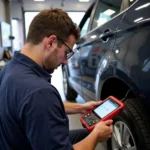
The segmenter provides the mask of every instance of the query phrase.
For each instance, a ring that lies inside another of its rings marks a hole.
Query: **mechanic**
[[[64,105],[57,90],[50,83],[50,75],[59,65],[67,63],[67,58],[71,57],[73,53],[72,48],[79,36],[80,35],[79,30],[66,13],[60,9],[48,9],[40,12],[33,20],[30,25],[26,43],[21,51],[22,52],[15,52],[14,56],[10,62],[1,70],[0,75],[0,148],[2,150],[32,150],[30,149],[39,150],[73,150],[71,149],[80,150],[94,150],[96,146],[100,141],[104,141],[111,137],[112,131],[112,119],[98,124],[90,134],[85,129],[74,132],[69,132],[68,119],[66,114],[82,113],[90,109],[94,106],[99,104],[101,102],[88,102],[84,104],[80,104],[65,102]]]

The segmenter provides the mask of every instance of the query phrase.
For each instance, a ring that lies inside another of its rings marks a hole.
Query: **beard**
[[[49,57],[47,57],[44,61],[43,66],[44,70],[51,74],[54,72],[55,68],[55,64],[54,64],[51,62]]]
[[[58,67],[62,64],[60,63],[58,64],[56,59],[54,58],[57,58],[55,53],[50,53],[52,54],[48,54],[50,55],[46,57],[43,64],[44,64],[43,68],[49,73],[52,74],[53,73],[56,68],[57,70],[57,66]],[[56,50],[53,52],[56,52],[57,48]],[[52,56],[53,54],[53,58]]]
[[[47,69],[43,68],[49,73],[52,74],[53,73],[55,69]]]
[[[55,68],[54,66],[53,68],[51,67],[47,64],[43,66],[43,69],[49,73],[52,74],[54,72]]]

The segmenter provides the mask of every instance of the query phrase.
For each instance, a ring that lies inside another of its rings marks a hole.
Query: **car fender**
[[[115,78],[119,80],[125,84],[133,91],[134,95],[138,97],[139,94],[138,93],[139,91],[137,87],[131,79],[127,74],[125,70],[123,69],[123,65],[119,63],[119,62],[114,59],[115,60],[111,60],[106,57],[103,57],[100,62],[98,66],[96,77],[95,85],[96,101],[98,101],[101,97],[103,86],[107,80],[111,78]]]

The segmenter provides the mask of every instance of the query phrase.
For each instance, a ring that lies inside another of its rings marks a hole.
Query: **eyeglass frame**
[[[68,48],[70,52],[66,52],[68,53],[65,52],[65,54],[67,59],[71,58],[74,54],[73,50],[67,45],[64,41],[57,37],[58,40]],[[47,36],[48,37],[51,35]],[[70,54],[69,56],[67,55]]]
[[[61,39],[57,37],[57,39],[69,49],[69,52],[66,52],[66,55],[67,59],[71,58],[72,57],[74,53],[72,49],[64,42],[63,43],[63,39],[62,41]]]

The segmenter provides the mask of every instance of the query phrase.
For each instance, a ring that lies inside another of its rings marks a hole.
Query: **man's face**
[[[57,70],[57,66],[58,67],[62,64],[66,64],[67,62],[67,53],[71,51],[69,50],[72,49],[74,44],[75,44],[75,37],[72,35],[70,35],[67,42],[63,42],[59,41],[61,42],[61,46],[58,46],[58,41],[60,39],[57,39],[57,43],[55,46],[54,44],[53,50],[52,50],[45,56],[43,64],[44,65],[44,69],[50,73],[53,73],[56,68]]]

